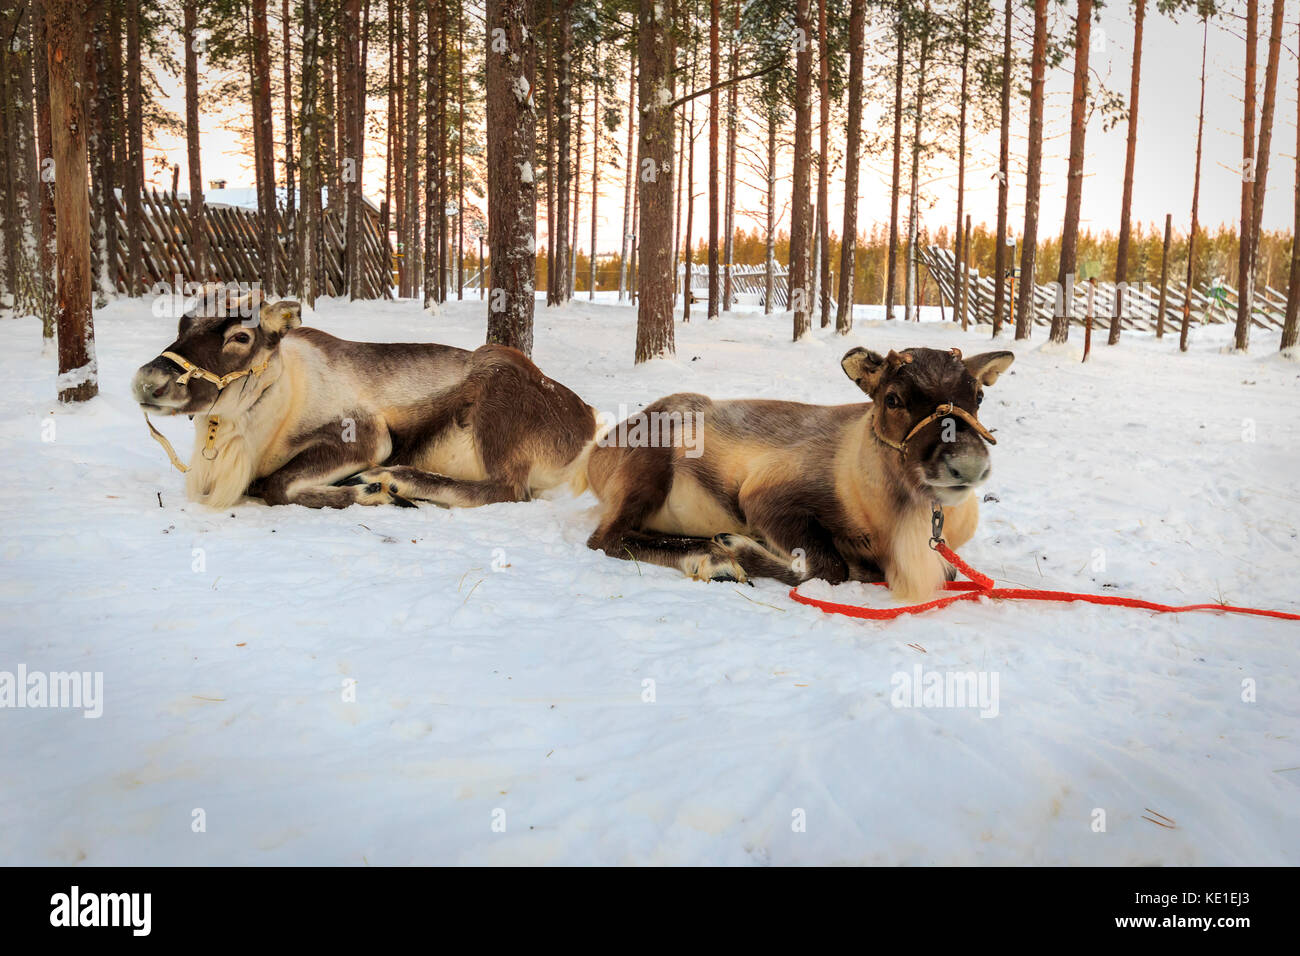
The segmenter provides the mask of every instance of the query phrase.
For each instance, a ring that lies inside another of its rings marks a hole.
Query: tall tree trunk
[[[931,47],[930,0],[925,1],[917,71],[917,88],[911,145],[911,160],[909,192],[908,239],[905,279],[905,321],[919,321],[919,312],[917,298],[917,273],[919,258],[916,248],[919,242],[919,195],[920,161],[928,63]]]
[[[1137,137],[1137,130],[1143,33],[1146,0],[1134,0],[1134,40],[1130,87],[1125,169],[1120,224],[1116,260],[1116,289],[1113,312],[1108,338],[1108,344],[1117,344],[1121,335],[1121,320],[1126,307],[1128,272],[1128,261],[1131,237],[1131,209]]]
[[[730,40],[730,76],[731,84],[728,90],[726,160],[726,183],[723,225],[722,311],[730,311],[733,298],[732,270],[734,257],[735,208],[736,188],[738,97],[739,85],[736,81],[739,74],[739,39],[741,5],[740,0],[733,0],[733,25]]]
[[[56,171],[55,194],[57,221],[57,299],[55,315],[58,337],[60,402],[76,402],[90,400],[98,393],[91,292],[89,189],[85,132],[89,125],[86,114],[88,29],[80,4],[64,0],[45,0],[47,55],[52,124],[52,141]]]
[[[1203,21],[1203,43],[1200,88],[1200,104],[1198,119],[1193,192],[1190,229],[1188,234],[1187,269],[1180,336],[1180,351],[1187,351],[1190,326],[1190,307],[1193,284],[1195,257],[1195,244],[1198,227],[1199,202],[1203,137],[1205,112],[1206,72],[1206,60],[1208,44],[1208,16]]]
[[[811,227],[808,203],[812,155],[811,132],[811,31],[810,0],[796,0],[796,115],[794,149],[791,234],[788,272],[789,278],[790,306],[793,313],[793,340],[798,341],[810,331],[809,266]]]
[[[320,126],[317,104],[319,61],[319,10],[317,0],[302,0],[303,39],[302,44],[303,63],[301,73],[302,78],[301,117],[300,123],[303,203],[299,246],[302,259],[302,296],[309,306],[313,306],[320,291],[321,182],[320,169],[319,130]]]
[[[572,30],[571,13],[573,0],[558,0],[559,4],[556,76],[557,143],[555,264],[554,277],[556,288],[555,304],[562,304],[569,299],[567,292],[570,257],[570,189],[572,178],[571,134],[572,128]]]
[[[708,300],[707,315],[710,320],[719,317],[721,301],[720,251],[719,236],[720,227],[719,138],[719,113],[720,105],[718,85],[720,81],[720,0],[710,0],[710,25],[709,44],[710,58],[709,81],[710,85],[709,100],[708,239]]]
[[[686,164],[686,220],[684,240],[684,248],[685,276],[683,284],[683,322],[689,322],[692,302],[693,254],[692,244],[695,200],[693,175],[695,164],[695,99],[690,101],[690,116],[687,125],[688,154]]]
[[[437,0],[425,0],[425,15],[429,21],[429,35],[425,45],[424,89],[424,307],[429,308],[434,302],[441,302],[442,276],[442,210],[438,205],[442,176],[442,165],[439,161],[438,141],[438,74],[442,72],[442,57],[438,55],[442,31],[442,9]]]
[[[204,204],[201,163],[199,94],[198,87],[198,54],[201,43],[197,35],[198,0],[185,0],[183,12],[184,26],[185,64],[186,139],[189,192],[188,219],[191,257],[197,282],[208,278],[207,259],[207,232],[204,220]]]
[[[1004,295],[1008,270],[1010,265],[1007,261],[1007,241],[1009,189],[1010,185],[1010,157],[1009,148],[1010,126],[1010,99],[1013,65],[1011,50],[1012,24],[1012,0],[1006,0],[1004,11],[1004,26],[1000,112],[1000,145],[999,152],[997,233],[995,240],[993,327],[992,334],[995,338],[1000,334],[1004,317]]]
[[[640,118],[638,134],[638,192],[640,225],[637,258],[638,315],[635,355],[636,363],[676,354],[672,309],[674,281],[670,243],[673,215],[674,110],[671,104],[675,97],[675,38],[674,19],[677,4],[657,0],[638,0],[638,98]]]
[[[1043,135],[1044,89],[1045,83],[1048,0],[1035,0],[1033,49],[1031,63],[1031,89],[1026,183],[1025,224],[1022,240],[1020,269],[1021,280],[1016,308],[1015,338],[1019,340],[1028,338],[1032,329],[1033,319],[1038,222],[1041,185],[1041,170]]]
[[[1243,351],[1248,349],[1251,318],[1254,296],[1253,257],[1252,241],[1254,216],[1256,158],[1255,145],[1257,48],[1258,0],[1247,0],[1246,23],[1246,49],[1243,118],[1243,155],[1241,191],[1241,225],[1239,237],[1239,283],[1234,348]]]
[[[569,235],[570,239],[570,253],[566,284],[566,300],[572,298],[575,292],[578,248],[577,244],[580,202],[583,146],[583,118],[582,113],[583,99],[581,78],[578,79],[572,112],[576,122],[575,147],[570,189],[572,213]]]
[[[1077,0],[1075,40],[1075,62],[1071,116],[1071,124],[1065,212],[1057,282],[1061,290],[1062,306],[1053,317],[1049,340],[1060,343],[1068,339],[1070,319],[1073,311],[1073,289],[1075,276],[1085,154],[1085,143],[1092,0]]]
[[[634,143],[636,107],[636,98],[635,85],[636,80],[635,53],[632,53],[629,68],[627,130],[627,143],[624,156],[625,168],[624,208],[620,262],[619,301],[624,302],[627,297],[630,273],[631,221],[632,198],[635,168]]]
[[[1252,218],[1249,241],[1249,259],[1250,287],[1253,295],[1260,233],[1271,147],[1273,122],[1276,109],[1276,95],[1280,62],[1281,35],[1283,28],[1283,0],[1273,0],[1264,88],[1264,95],[1260,120],[1260,129],[1254,180],[1254,194],[1252,202]],[[1246,329],[1247,337],[1249,333],[1249,323]]]
[[[1293,237],[1287,300],[1280,349],[1284,350],[1294,348],[1300,340],[1300,58],[1297,58],[1297,115],[1296,122],[1297,134]]]
[[[407,67],[405,121],[406,144],[404,149],[405,177],[404,195],[406,203],[405,223],[406,231],[403,244],[406,269],[406,296],[414,298],[421,286],[421,272],[419,176],[419,90],[418,73],[420,26],[420,5],[418,0],[408,0],[407,35],[408,46],[406,60]]]
[[[819,107],[819,147],[817,201],[817,239],[819,267],[818,288],[820,326],[824,328],[830,324],[830,305],[831,301],[830,278],[829,217],[829,132],[830,120],[829,59],[826,0],[818,0],[819,83],[818,87]]]
[[[557,231],[556,227],[557,127],[555,116],[557,94],[554,68],[556,44],[554,9],[554,0],[547,0],[544,51],[546,64],[545,69],[545,177],[547,240],[546,302],[548,307],[559,303],[555,280],[556,245]]]
[[[599,183],[600,158],[599,154],[600,138],[600,96],[599,77],[596,76],[593,83],[592,163],[589,265],[589,300],[594,300],[596,285],[597,204]]]
[[[120,76],[112,71],[113,53],[118,41],[113,32],[117,2],[109,0],[102,4],[95,28],[97,101],[96,108],[99,133],[98,154],[94,159],[102,221],[101,250],[96,284],[104,297],[117,291],[119,274],[118,233],[115,192],[118,175],[114,154],[116,118],[119,110]],[[39,17],[41,36],[38,52],[38,110],[44,102],[46,131],[43,135],[42,157],[52,156],[48,128],[48,71],[45,61],[45,53],[43,0],[32,7],[42,11]],[[50,277],[50,295],[52,304],[55,233],[54,216],[54,183],[45,183],[43,202],[49,230],[43,232],[43,242],[48,252],[48,264],[43,273]]]
[[[903,72],[906,44],[905,22],[901,10],[897,16],[896,28],[897,40],[894,86],[894,117],[889,239],[887,259],[885,301],[885,319],[894,318],[894,306],[896,291],[897,257],[899,238],[899,202],[901,185],[902,117]]]
[[[967,127],[969,58],[971,42],[969,31],[969,0],[962,0],[962,30],[961,41],[962,55],[960,71],[958,161],[957,208],[956,228],[954,234],[954,276],[953,297],[954,321],[960,320],[963,330],[967,328],[967,318],[962,293],[968,283],[968,269],[965,260],[970,255],[963,241],[966,137]]]
[[[128,237],[128,296],[140,296],[143,277],[143,258],[141,194],[144,180],[143,141],[143,118],[141,72],[140,0],[127,0],[126,7],[127,32],[127,65],[128,85],[126,131],[129,153],[129,162],[123,185]]]
[[[39,270],[40,308],[43,341],[52,341],[55,335],[56,267],[57,258],[52,126],[47,49],[45,0],[34,0],[31,10],[35,80],[37,157],[39,201],[38,249],[37,266]],[[96,79],[99,134],[98,152],[94,159],[99,166],[97,193],[104,225],[100,255],[101,290],[106,293],[114,290],[108,283],[114,259],[104,238],[110,234],[108,224],[117,218],[113,201],[111,126],[104,124],[104,118],[111,115],[105,87],[107,59],[105,32],[107,28],[106,11],[101,7],[95,21],[96,47]]]
[[[764,314],[770,314],[773,310],[773,302],[775,295],[776,222],[777,218],[776,197],[777,169],[777,130],[778,122],[776,108],[771,105],[768,112],[767,135],[767,200],[766,204]]]
[[[844,212],[836,320],[837,334],[846,335],[852,330],[855,274],[859,169],[861,145],[861,121],[864,59],[865,0],[851,0],[849,29],[850,53],[850,72],[848,102],[848,123],[844,194]]]
[[[489,238],[493,285],[489,298],[487,341],[514,347],[528,355],[532,352],[535,277],[536,189],[532,167],[534,156],[536,119],[533,93],[536,39],[533,3],[528,0],[487,0],[487,107]]]
[[[256,159],[257,173],[261,259],[261,279],[267,298],[274,298],[278,292],[276,219],[277,209],[274,169],[274,139],[271,100],[270,73],[270,47],[266,0],[252,0],[253,77],[252,82],[252,99],[258,146]]]
[[[297,220],[297,191],[293,115],[293,93],[291,63],[293,54],[291,30],[291,9],[290,0],[282,0],[281,16],[283,55],[283,91],[285,150],[286,212],[284,221],[286,242],[292,237],[290,228]],[[292,290],[300,292],[301,280],[298,271],[300,260],[295,244],[290,242],[287,255],[288,273],[284,278],[286,292]]]

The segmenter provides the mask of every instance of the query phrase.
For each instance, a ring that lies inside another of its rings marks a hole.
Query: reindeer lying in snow
[[[1010,351],[989,352],[963,360],[957,350],[910,349],[885,356],[857,347],[843,356],[842,369],[872,399],[871,403],[830,407],[762,400],[715,402],[699,394],[674,394],[649,405],[641,415],[669,417],[680,440],[639,447],[613,446],[603,437],[588,461],[588,482],[603,504],[603,519],[587,544],[609,555],[678,568],[695,578],[744,581],[751,577],[771,577],[793,585],[807,579],[886,581],[897,598],[911,602],[928,597],[952,572],[930,545],[932,508],[943,506],[947,542],[958,548],[974,535],[979,507],[973,491],[991,472],[983,440],[994,441],[975,416],[983,393],[1015,359]],[[680,434],[692,425],[703,434]]]
[[[408,505],[420,499],[451,507],[520,500],[567,483],[579,494],[585,487],[585,457],[595,433],[595,412],[568,389],[543,375],[529,359],[513,348],[488,344],[472,352],[436,344],[376,344],[346,341],[302,325],[298,302],[261,304],[258,324],[244,323],[234,311],[222,318],[182,317],[176,342],[134,374],[133,394],[146,413],[197,416],[195,448],[185,482],[190,499],[224,508],[248,493],[262,496],[269,503],[341,508],[355,503]]]

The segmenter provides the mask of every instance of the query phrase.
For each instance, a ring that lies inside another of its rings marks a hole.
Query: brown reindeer
[[[750,577],[771,577],[793,585],[807,579],[886,581],[897,598],[913,601],[926,597],[952,574],[948,565],[930,546],[933,508],[942,506],[946,541],[957,548],[972,537],[979,515],[973,489],[987,479],[991,469],[984,441],[995,441],[975,417],[983,392],[1015,359],[1010,351],[989,352],[963,360],[957,350],[910,349],[885,356],[857,347],[843,356],[842,369],[872,400],[868,404],[820,406],[778,401],[715,401],[698,394],[673,394],[646,407],[636,429],[620,425],[616,435],[657,435],[656,422],[672,439],[649,442],[600,438],[588,462],[589,483],[603,504],[602,520],[587,544],[612,556],[674,567],[698,579],[746,581]]]
[[[188,497],[215,507],[228,507],[247,493],[260,496],[268,503],[340,508],[356,503],[410,505],[416,500],[457,507],[518,500],[567,484],[578,494],[585,488],[585,459],[595,433],[595,412],[568,389],[547,377],[519,350],[489,344],[472,351],[435,344],[374,344],[342,340],[302,325],[299,303],[283,301],[259,306],[254,321],[222,308],[220,316],[181,318],[176,341],[135,373],[132,393],[146,413],[196,417],[196,440],[186,483]]]

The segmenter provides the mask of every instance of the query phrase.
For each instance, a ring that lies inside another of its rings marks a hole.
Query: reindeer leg
[[[529,500],[530,495],[525,483],[520,481],[486,479],[481,481],[462,480],[404,465],[394,465],[368,469],[339,483],[344,487],[358,486],[377,487],[391,495],[414,501],[427,501],[443,507],[474,507],[493,503]]]
[[[304,450],[275,472],[257,482],[251,492],[258,494],[269,504],[298,504],[312,508],[344,508],[354,504],[374,505],[391,504],[403,507],[416,507],[411,501],[375,483],[360,484],[344,487],[336,486],[336,482],[365,466],[365,460],[358,461],[352,456],[350,447],[332,443],[321,443]]]

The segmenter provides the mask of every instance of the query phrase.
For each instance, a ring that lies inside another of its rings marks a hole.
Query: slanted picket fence
[[[145,291],[157,283],[172,288],[178,275],[184,283],[214,280],[226,283],[254,284],[263,278],[259,213],[237,206],[204,204],[203,221],[207,236],[207,267],[201,275],[194,258],[188,200],[150,189],[141,193],[142,225],[142,267],[140,280]],[[392,298],[391,247],[381,228],[379,211],[364,203],[360,232],[362,247],[362,298]],[[345,224],[340,210],[331,207],[323,212],[319,283],[321,295],[347,295],[345,272]],[[114,194],[117,239],[112,254],[112,275],[118,291],[127,291],[129,251],[126,210],[122,195]],[[295,221],[281,216],[277,231],[276,262],[281,281],[298,273],[302,261],[296,250]],[[95,274],[99,274],[99,247],[92,246]]]
[[[1193,324],[1236,323],[1238,292],[1225,282],[1211,288],[1190,290],[1190,315]],[[1157,284],[1130,284],[1124,296],[1124,313],[1120,318],[1122,329],[1156,331],[1161,322],[1160,291]],[[918,251],[918,256],[938,285],[945,303],[951,310],[958,297],[958,277],[953,252],[942,247],[932,246]],[[992,323],[994,306],[994,278],[969,268],[968,316],[971,323]],[[1255,290],[1252,323],[1262,329],[1279,329],[1284,322],[1286,295],[1270,287]],[[1065,299],[1055,283],[1034,285],[1032,311],[1035,324],[1048,325],[1059,310],[1058,299]],[[1170,281],[1165,288],[1163,328],[1166,332],[1181,328],[1183,308],[1189,294],[1185,282]],[[1097,281],[1095,286],[1094,303],[1094,327],[1108,328],[1115,309],[1116,285],[1112,282]],[[1082,325],[1086,322],[1087,282],[1074,284],[1069,312],[1071,323]],[[1017,297],[1020,282],[1016,279]]]

